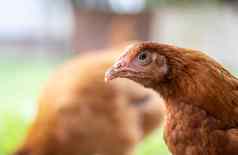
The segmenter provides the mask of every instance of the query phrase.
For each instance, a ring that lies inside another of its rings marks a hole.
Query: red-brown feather
[[[125,52],[124,57],[129,57],[131,61],[136,58],[134,57],[143,50],[147,50],[155,52],[159,55],[166,57],[169,71],[164,80],[160,82],[155,78],[158,76],[151,75],[151,81],[147,87],[150,87],[162,95],[166,102],[167,112],[167,121],[165,129],[165,139],[167,144],[173,155],[238,155],[238,142],[237,138],[238,124],[238,79],[235,77],[221,65],[219,63],[202,52],[190,49],[181,48],[169,45],[151,42],[143,42],[135,45]],[[146,82],[137,80],[142,84]],[[155,70],[154,65],[150,70]]]
[[[114,59],[118,54],[118,49],[113,48],[108,51],[108,53],[96,56],[95,54],[80,57],[70,61],[61,67],[58,72],[51,77],[43,91],[39,99],[39,106],[37,115],[29,131],[22,147],[14,155],[87,155],[91,154],[110,155],[131,155],[136,144],[141,141],[143,137],[151,133],[153,129],[157,128],[161,122],[163,117],[163,106],[156,103],[162,101],[159,96],[150,91],[145,89],[137,84],[127,80],[119,80],[106,85],[103,80],[105,70],[112,64]],[[135,104],[142,104],[136,102],[146,102],[139,106]],[[149,98],[143,99],[149,94]]]

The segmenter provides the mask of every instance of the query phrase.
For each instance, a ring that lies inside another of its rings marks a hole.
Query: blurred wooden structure
[[[97,49],[108,47],[122,43],[126,41],[135,40],[148,40],[150,36],[150,32],[152,16],[150,11],[144,11],[140,12],[131,14],[118,14],[114,12],[110,11],[104,11],[92,9],[87,9],[76,7],[74,7],[74,18],[75,20],[73,36],[73,47],[74,51],[81,52],[81,51]]]

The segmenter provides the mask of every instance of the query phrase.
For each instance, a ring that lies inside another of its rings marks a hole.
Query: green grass
[[[162,138],[163,137],[163,133],[161,129],[158,129],[148,137],[146,138],[145,139],[142,143],[138,145],[136,154],[139,155],[169,155],[167,148]]]
[[[0,151],[0,155],[6,155],[13,151],[17,145],[19,145],[25,136],[27,128],[35,112],[35,109],[37,96],[48,77],[50,72],[52,72],[56,66],[57,62],[46,60],[14,60],[0,59],[0,84],[1,82],[0,91]],[[164,143],[163,143],[161,131],[159,130],[153,134],[145,139],[143,143],[139,144],[136,151],[138,155],[168,155],[168,152]]]
[[[43,84],[46,80],[50,71],[54,69],[55,63],[50,63],[46,61],[25,60],[7,60],[1,59],[0,64],[0,84],[1,82],[0,91],[0,138],[1,136],[0,145],[0,155],[6,155],[10,153],[21,141],[25,135],[26,129],[34,114],[35,106],[36,99]]]

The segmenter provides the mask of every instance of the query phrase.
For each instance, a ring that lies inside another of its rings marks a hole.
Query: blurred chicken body
[[[167,116],[164,138],[169,148],[173,155],[238,155],[238,79],[231,74],[218,63],[214,60],[203,53],[199,51],[188,49],[175,47],[175,46],[151,42],[141,42],[133,45],[126,49],[125,53],[119,58],[112,68],[108,70],[105,77],[107,81],[111,80],[118,77],[127,78],[135,81],[147,87],[152,88],[164,98],[166,104]]]
[[[158,95],[151,91],[145,89],[132,81],[126,80],[118,80],[108,85],[104,83],[104,71],[112,64],[114,59],[117,54],[113,53],[109,50],[111,54],[97,54],[87,55],[77,58],[63,65],[59,71],[50,78],[39,99],[39,106],[37,115],[29,131],[25,141],[21,148],[14,155],[128,155],[133,154],[134,148],[137,143],[141,141],[144,136],[152,132],[152,130],[158,127],[162,120],[163,116],[163,106],[156,103],[163,102]]]

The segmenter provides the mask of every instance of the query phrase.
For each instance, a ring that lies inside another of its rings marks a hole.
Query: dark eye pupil
[[[143,53],[139,55],[139,59],[141,60],[145,60],[147,57],[148,56],[144,53]]]
[[[142,51],[142,52],[138,54],[136,58],[137,62],[138,63],[140,63],[138,64],[144,66],[150,64],[152,61],[152,56],[150,52],[146,51]]]

